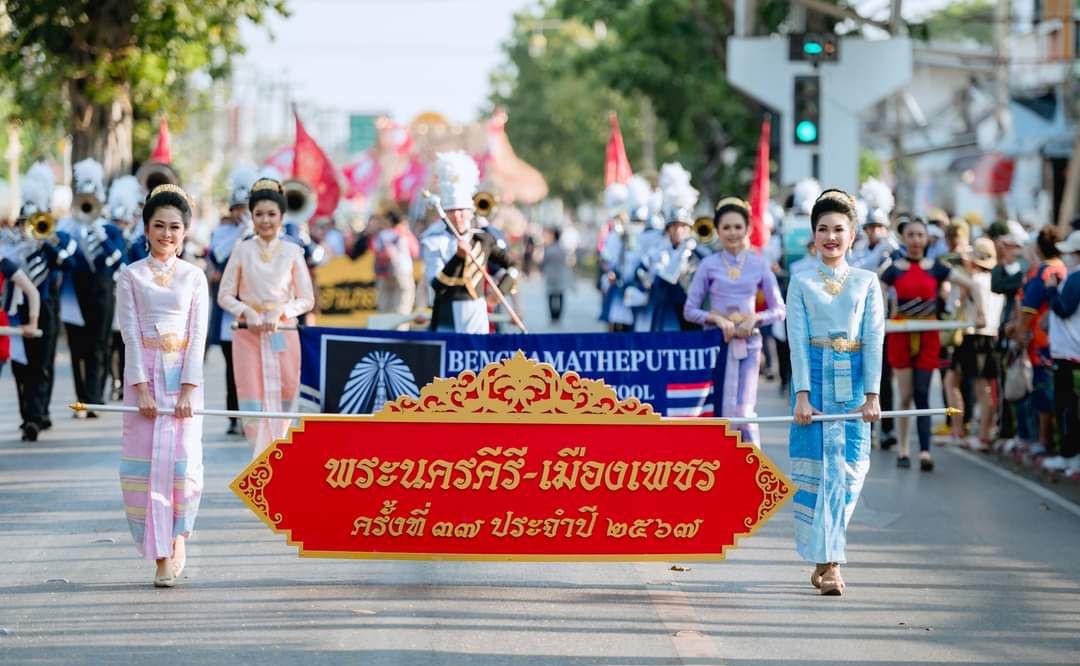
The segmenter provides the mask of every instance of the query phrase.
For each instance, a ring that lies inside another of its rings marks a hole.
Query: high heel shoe
[[[817,564],[810,577],[810,581],[813,587],[820,589],[822,577],[829,568],[829,564]]]

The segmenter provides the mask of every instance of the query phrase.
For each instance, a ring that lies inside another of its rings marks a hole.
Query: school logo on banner
[[[338,413],[355,414],[367,414],[380,411],[385,403],[403,396],[418,396],[420,388],[442,374],[444,342],[436,340],[391,340],[376,338],[328,335],[323,337],[323,357],[333,361],[323,365],[321,381],[322,404],[335,406]]]

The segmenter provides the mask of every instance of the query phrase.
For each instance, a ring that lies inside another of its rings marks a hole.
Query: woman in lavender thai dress
[[[190,225],[191,208],[187,195],[176,185],[164,185],[153,189],[143,208],[144,230],[151,255],[126,267],[119,275],[117,290],[118,319],[126,348],[124,374],[124,404],[138,407],[138,413],[125,413],[123,420],[120,478],[126,516],[138,550],[145,558],[156,560],[155,586],[171,587],[185,566],[185,541],[192,533],[203,486],[202,443],[202,418],[192,413],[203,405],[203,365],[209,306],[207,279],[199,268],[178,258]]]
[[[721,199],[716,208],[714,219],[723,248],[702,261],[692,281],[684,308],[684,318],[707,328],[720,328],[728,348],[720,360],[720,371],[723,381],[720,417],[754,417],[762,342],[759,328],[784,320],[785,306],[775,277],[765,259],[748,248],[750,208],[746,201],[733,197]],[[757,425],[738,426],[744,438],[761,445]],[[758,291],[764,294],[765,309],[756,312]],[[703,308],[707,296],[708,310]]]
[[[838,566],[846,561],[846,531],[869,468],[870,423],[880,418],[879,390],[884,339],[884,309],[881,289],[876,272],[850,267],[845,258],[856,236],[855,201],[840,190],[827,190],[816,200],[811,215],[814,243],[818,259],[813,269],[793,275],[789,286],[787,328],[792,361],[793,423],[790,431],[789,448],[796,491],[794,497],[796,551],[815,566],[810,582],[825,595],[841,595],[845,585]],[[813,414],[862,413],[860,420],[812,422]]]

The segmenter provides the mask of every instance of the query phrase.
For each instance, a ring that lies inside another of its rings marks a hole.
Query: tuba
[[[179,175],[170,165],[156,161],[150,160],[142,163],[135,174],[144,192],[149,193],[160,185],[169,184],[180,186],[181,182]]]
[[[48,240],[54,238],[57,222],[56,218],[48,212],[39,212],[30,216],[27,221],[28,231],[33,238],[39,240]]]
[[[83,224],[91,224],[101,216],[103,204],[95,193],[91,192],[77,194],[74,198],[71,207],[73,217],[79,222]]]
[[[476,214],[482,217],[489,217],[493,215],[497,208],[497,200],[493,193],[485,191],[479,191],[472,198]]]
[[[309,221],[316,211],[318,201],[312,188],[304,181],[297,179],[289,179],[282,182],[286,203],[285,222],[301,225]]]

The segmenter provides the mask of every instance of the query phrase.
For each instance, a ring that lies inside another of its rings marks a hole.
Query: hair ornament
[[[283,185],[275,179],[263,177],[255,181],[250,190],[252,193],[263,190],[271,190],[283,195],[285,194]]]
[[[169,192],[179,195],[187,202],[190,207],[194,207],[191,199],[187,193],[178,185],[166,183],[155,187],[150,193],[149,198],[152,198],[162,193]]]

